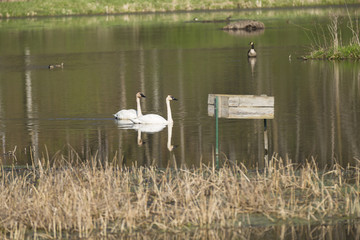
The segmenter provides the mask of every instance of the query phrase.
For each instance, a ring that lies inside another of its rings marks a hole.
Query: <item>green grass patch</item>
[[[312,50],[308,56],[302,57],[305,59],[327,59],[331,60],[336,59],[340,60],[343,59],[360,59],[360,33],[359,20],[358,18],[352,19],[348,12],[348,17],[347,28],[350,32],[351,37],[347,44],[343,44],[342,36],[342,32],[340,30],[339,24],[343,19],[336,15],[332,15],[330,18],[330,22],[327,27],[327,31],[322,29],[321,33],[312,33],[313,39],[314,44],[313,45]]]
[[[360,46],[358,45],[350,45],[348,46],[344,46],[337,49],[337,50],[333,48],[325,49],[320,49],[312,51],[309,56],[306,56],[306,58],[311,59],[327,59],[332,60],[337,59],[335,60],[350,59],[360,59]]]

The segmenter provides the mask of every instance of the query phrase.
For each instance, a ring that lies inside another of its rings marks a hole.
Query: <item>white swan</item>
[[[115,118],[116,119],[121,120],[125,120],[134,119],[140,116],[142,116],[141,108],[140,103],[140,98],[145,98],[145,96],[143,93],[139,92],[136,95],[137,108],[137,112],[135,109],[124,109],[119,111],[115,114],[113,114]]]
[[[172,115],[171,111],[170,102],[172,100],[178,100],[169,94],[166,99],[167,111],[167,120],[161,116],[157,114],[148,114],[141,116],[137,118],[130,119],[133,123],[140,124],[163,124],[165,125],[169,123],[173,123]]]

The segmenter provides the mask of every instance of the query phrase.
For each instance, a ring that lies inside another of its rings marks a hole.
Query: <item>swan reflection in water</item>
[[[170,152],[174,149],[175,146],[171,144],[172,137],[172,133],[173,123],[169,123],[168,126],[168,134],[167,147]]]
[[[141,134],[144,133],[156,133],[161,131],[167,126],[164,124],[135,124],[129,120],[116,120],[119,129],[132,129],[138,132],[137,138],[137,142],[139,146],[143,145],[145,143],[142,141]]]
[[[141,134],[144,133],[154,133],[162,131],[166,126],[167,125],[149,125],[135,124],[133,129],[137,130],[138,131],[137,140],[138,145],[140,146],[144,143],[141,137]],[[167,126],[168,130],[167,147],[167,149],[171,152],[177,146],[172,145],[171,140],[172,142],[172,133],[173,123],[169,123]]]
[[[167,147],[170,152],[177,146],[172,145],[171,141],[172,139],[172,133],[173,123],[165,124],[133,124],[127,120],[117,120],[116,122],[118,125],[119,129],[132,129],[137,131],[138,132],[137,139],[137,143],[140,147],[141,146],[145,143],[142,139],[142,133],[156,133],[162,131],[167,125],[168,129]]]
[[[134,124],[133,123],[131,120],[123,119],[120,120],[116,119],[115,121],[118,126],[119,129],[132,129]]]
[[[144,133],[156,133],[161,131],[167,126],[165,125],[158,124],[156,125],[148,125],[138,124],[134,124],[132,127],[132,129],[137,130],[138,133],[137,138],[137,142],[139,146],[143,145],[144,143],[141,137],[141,134]]]
[[[141,137],[141,133],[154,133],[162,131],[165,127],[167,125],[149,125],[135,124],[133,128],[134,129],[138,131],[137,140],[139,146],[140,146],[145,142],[143,142]],[[177,146],[172,145],[171,140],[172,142],[172,133],[173,123],[169,123],[167,126],[168,130],[167,147],[170,152]]]

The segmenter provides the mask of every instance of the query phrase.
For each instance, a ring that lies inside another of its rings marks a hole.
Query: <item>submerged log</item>
[[[250,37],[257,36],[264,34],[265,30],[266,29],[258,29],[255,31],[239,30],[222,30],[225,32],[230,35],[243,37],[244,36],[248,36],[246,37],[252,36]]]
[[[234,22],[227,25],[223,27],[223,30],[240,30],[253,31],[261,29],[264,29],[265,27],[264,23],[258,21],[252,20],[242,20],[240,21]]]

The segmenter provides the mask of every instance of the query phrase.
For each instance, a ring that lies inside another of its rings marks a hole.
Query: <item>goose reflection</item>
[[[257,59],[253,57],[252,58],[248,58],[248,61],[250,65],[251,69],[251,72],[253,76],[255,72],[255,67]]]

